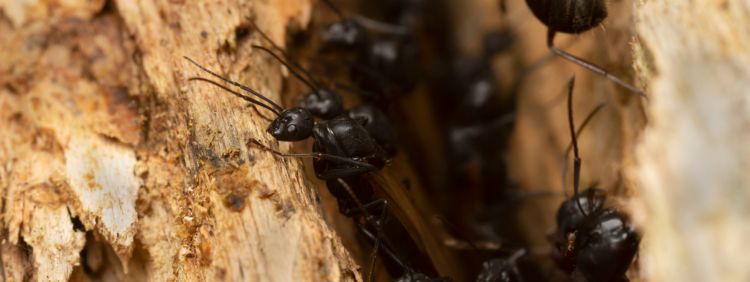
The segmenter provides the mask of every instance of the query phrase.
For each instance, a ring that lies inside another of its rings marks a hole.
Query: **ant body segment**
[[[547,35],[547,47],[554,54],[562,58],[587,69],[610,80],[623,87],[645,98],[646,94],[641,90],[596,65],[556,47],[554,44],[554,37],[559,32],[573,34],[579,34],[587,31],[600,24],[608,15],[605,0],[526,0],[527,5],[537,19],[547,26],[548,30]],[[501,0],[501,7],[505,6],[505,0]]]
[[[574,165],[574,194],[572,198],[563,202],[557,213],[557,230],[550,238],[554,246],[552,257],[563,270],[571,274],[574,281],[619,281],[626,280],[625,273],[636,255],[640,241],[640,237],[628,220],[626,215],[612,208],[605,207],[606,195],[604,191],[596,188],[590,188],[579,195],[578,190],[581,161],[579,154],[572,114],[572,95],[575,78],[571,78],[568,87],[568,119],[575,158]]]

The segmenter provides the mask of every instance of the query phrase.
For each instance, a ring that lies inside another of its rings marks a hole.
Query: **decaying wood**
[[[180,1],[0,1],[0,35],[0,151],[0,188],[2,192],[2,264],[5,281],[86,279],[85,272],[107,280],[201,281],[210,280],[245,281],[342,281],[361,280],[357,266],[317,210],[315,193],[302,173],[300,160],[275,158],[264,152],[248,148],[245,141],[252,137],[276,146],[264,132],[265,121],[244,104],[205,84],[187,82],[188,77],[202,74],[181,57],[185,56],[255,88],[277,101],[283,72],[276,64],[251,54],[250,45],[259,39],[244,32],[252,19],[281,44],[287,27],[304,27],[312,13],[310,1],[218,1],[191,3]],[[82,266],[81,251],[88,257]],[[283,151],[290,145],[279,144]]]
[[[642,143],[638,147],[638,164],[631,172],[639,184],[640,199],[632,210],[641,212],[640,223],[646,231],[640,256],[643,275],[651,281],[750,281],[750,261],[746,255],[750,247],[748,221],[750,217],[748,206],[750,199],[750,126],[750,22],[750,5],[747,1],[730,0],[726,1],[641,1],[636,5],[637,27],[641,42],[636,49],[638,70],[641,76],[646,77],[652,97],[647,105],[649,121]]]

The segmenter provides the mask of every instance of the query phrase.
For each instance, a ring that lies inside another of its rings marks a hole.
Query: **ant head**
[[[362,50],[368,44],[368,32],[363,26],[354,20],[350,19],[344,19],[328,26],[321,32],[322,46],[323,51],[345,50],[358,51]]]
[[[279,114],[279,117],[272,121],[266,131],[279,141],[298,141],[306,139],[312,135],[314,124],[312,116],[308,110],[301,108],[291,108],[285,110]]]
[[[595,213],[603,207],[606,195],[603,190],[596,188],[591,188],[562,203],[557,213],[557,230],[563,234],[567,234],[576,230],[584,223],[586,218],[581,209],[582,208],[589,214]],[[581,208],[578,207],[578,202],[580,202]]]
[[[313,115],[322,119],[330,119],[343,113],[343,102],[340,95],[330,90],[321,88],[322,89],[314,89],[309,93],[302,97],[299,102],[300,107],[308,110]]]
[[[583,277],[587,281],[615,281],[623,277],[638,250],[640,237],[624,215],[612,209],[606,209],[592,216],[580,230],[576,237],[574,248],[578,253],[576,260],[576,269],[573,275]]]
[[[584,32],[600,24],[608,15],[604,0],[526,0],[527,4],[535,16],[552,30],[567,33],[579,33]]]

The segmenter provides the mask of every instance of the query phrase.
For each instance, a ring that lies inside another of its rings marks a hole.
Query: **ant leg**
[[[507,13],[507,9],[506,0],[499,0],[499,7],[502,14],[506,14]]]
[[[373,276],[375,265],[377,258],[377,253],[380,246],[383,235],[383,231],[387,218],[387,212],[388,202],[383,200],[382,204],[383,208],[382,207],[381,215],[375,227],[376,229],[376,234],[374,246],[372,251],[370,255],[371,257],[370,268],[368,276],[368,281],[373,281]]]
[[[325,160],[349,164],[361,167],[364,172],[373,171],[379,170],[376,167],[368,163],[354,160],[344,157],[323,153],[316,152],[310,153],[283,153],[272,149],[262,144],[256,139],[251,139],[247,142],[253,144],[257,146],[261,149],[268,152],[280,157],[287,157],[308,158],[325,159]]]
[[[316,175],[319,179],[324,180],[328,180],[345,177],[349,177],[354,176],[361,175],[368,172],[375,171],[375,170],[368,167],[355,167],[351,168],[331,169],[330,170],[320,173]]]
[[[363,210],[371,210],[377,208],[383,207],[387,207],[387,200],[380,198],[382,199],[377,199],[354,209],[349,209],[343,212],[344,215],[350,217],[363,213]],[[343,187],[347,188],[347,185]]]
[[[573,92],[575,81],[575,75],[570,80],[568,84],[568,115],[569,127],[572,141],[574,156],[574,175],[573,179],[574,187],[574,197],[576,201],[577,206],[584,216],[588,216],[586,212],[583,208],[581,203],[580,198],[577,197],[578,193],[580,177],[581,160],[579,152],[575,130],[573,114]]]
[[[355,203],[359,212],[365,217],[365,221],[371,225],[377,228],[378,224],[377,222],[373,222],[373,217],[368,213],[368,208],[372,208],[373,204],[387,205],[387,202],[381,202],[375,201],[367,204],[367,206],[362,204],[362,203],[353,191],[350,185],[340,178],[336,178],[337,182],[344,187],[344,189],[349,195]],[[351,216],[355,214],[353,210],[343,214],[347,216]]]
[[[554,46],[554,37],[556,33],[554,30],[550,29],[548,30],[547,45],[551,52],[560,57],[585,68],[608,79],[625,88],[647,99],[647,95],[641,90],[624,81],[610,73],[602,68],[591,63],[581,58],[575,56],[569,53]]]
[[[391,250],[388,246],[383,244],[380,248],[381,249],[398,265],[407,272],[413,272],[414,270],[408,266],[402,261],[400,260],[393,250]],[[363,226],[359,225],[360,230],[365,236],[374,241],[377,237],[373,234]]]

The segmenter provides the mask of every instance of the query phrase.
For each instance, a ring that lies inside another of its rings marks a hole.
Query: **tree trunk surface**
[[[263,43],[252,30],[252,21],[283,46],[287,30],[305,30],[312,18],[313,0],[219,0],[195,4],[177,0],[54,1],[0,0],[0,184],[2,281],[216,281],[363,281],[361,270],[369,251],[359,250],[351,220],[338,214],[331,196],[322,191],[324,184],[305,172],[304,160],[275,157],[246,143],[252,138],[281,151],[307,152],[310,148],[275,142],[264,130],[268,122],[254,108],[208,84],[188,81],[190,77],[207,75],[181,57],[187,56],[225,76],[258,90],[279,103],[292,101],[293,96],[281,94],[287,71],[266,57],[255,54],[250,45]],[[506,156],[511,177],[526,191],[562,191],[561,170],[563,153],[570,142],[564,97],[566,82],[575,74],[575,119],[579,122],[599,103],[607,104],[578,139],[583,159],[581,188],[596,186],[607,190],[630,215],[643,236],[640,255],[627,277],[637,281],[750,281],[748,210],[750,170],[750,84],[750,6],[744,1],[607,1],[610,14],[602,26],[577,36],[558,34],[555,45],[602,66],[625,80],[637,80],[650,97],[644,100],[573,64],[550,56],[545,44],[546,28],[534,18],[523,1],[507,1],[507,14],[499,13],[496,0],[447,0],[461,52],[478,52],[482,33],[503,26],[515,31],[518,40],[513,50],[494,59],[494,68],[505,86],[520,80],[514,130]],[[455,253],[444,246],[445,233],[428,218],[435,213],[403,153],[373,180],[394,205],[393,211],[441,274],[467,279]],[[547,236],[555,227],[554,217],[562,196],[525,201],[517,217],[499,220],[519,227],[532,254],[549,252]],[[419,104],[407,119],[418,131],[415,142],[424,145],[427,171],[440,172],[449,168],[438,154],[441,145],[428,108],[430,95],[421,93],[406,97],[402,105]],[[405,180],[411,180],[411,190],[401,189]]]
[[[294,159],[280,159],[262,151],[249,149],[245,142],[252,137],[274,145],[264,131],[266,122],[241,101],[205,84],[188,82],[187,78],[203,74],[181,57],[185,55],[222,74],[258,89],[278,102],[283,71],[273,62],[250,55],[250,45],[260,40],[243,32],[253,20],[277,42],[283,44],[287,27],[305,27],[311,15],[310,1],[213,1],[190,4],[183,1],[0,1],[0,47],[0,187],[2,195],[2,277],[4,281],[83,281],[90,277],[111,281],[361,281],[358,266],[320,215],[315,192],[301,169],[302,162]],[[280,150],[290,149],[282,142]]]
[[[641,41],[636,46],[636,68],[649,86],[651,97],[646,105],[649,123],[637,148],[637,165],[631,168],[632,175],[638,183],[638,196],[631,210],[645,232],[640,255],[643,278],[650,281],[750,281],[750,260],[747,255],[750,245],[750,204],[750,66],[750,2],[741,0],[717,1],[649,1],[636,3],[636,26]]]

